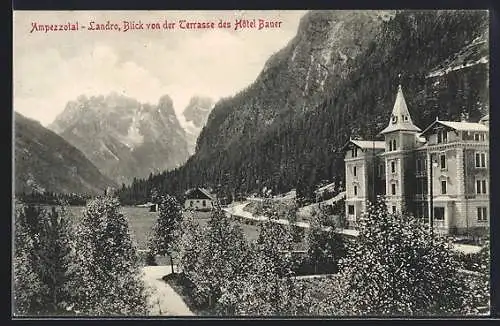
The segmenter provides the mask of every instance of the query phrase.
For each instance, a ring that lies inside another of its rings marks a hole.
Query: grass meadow
[[[157,212],[150,212],[148,208],[144,208],[131,206],[121,206],[121,212],[125,215],[129,222],[129,227],[137,243],[137,247],[139,250],[143,250],[147,249],[147,239],[157,218]],[[257,239],[259,232],[258,226],[250,225],[239,223],[248,240],[252,240]],[[184,212],[184,214],[192,214],[194,219],[201,226],[205,225],[208,221],[210,216],[210,212]],[[73,219],[78,219],[82,214],[83,206],[70,206],[70,211]]]

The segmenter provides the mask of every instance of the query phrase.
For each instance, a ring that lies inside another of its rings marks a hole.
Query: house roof
[[[204,198],[212,200],[213,200],[213,197],[206,189],[202,188],[193,188],[186,191],[185,194],[188,199],[197,198],[195,199]]]
[[[421,137],[420,135],[415,135],[416,140],[421,143],[425,143],[427,141],[425,137]]]
[[[483,124],[479,123],[463,122],[448,121],[444,121],[436,120],[424,130],[421,134],[422,135],[426,134],[430,130],[437,124],[440,124],[449,128],[459,131],[482,131],[484,132],[489,131],[489,128]]]
[[[355,144],[357,146],[364,149],[364,148],[373,149],[371,148],[380,149],[385,149],[385,142],[383,141],[376,141],[356,140],[351,140],[351,142]]]
[[[371,149],[376,148],[374,149],[384,150],[385,148],[385,142],[383,141],[375,141],[359,140],[355,140],[351,139],[344,145],[343,149],[345,150],[345,149],[349,144],[353,144],[358,147],[362,149]]]
[[[418,132],[422,130],[414,125],[410,114],[403,94],[401,85],[399,85],[397,94],[396,98],[389,123],[387,127],[379,133],[383,134],[396,131],[413,131]]]
[[[489,114],[486,115],[479,120],[479,123],[482,123],[489,122],[490,118],[489,120]]]

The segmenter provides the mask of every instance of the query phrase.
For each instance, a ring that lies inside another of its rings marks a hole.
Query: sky
[[[185,122],[181,114],[193,95],[208,96],[214,99],[233,95],[253,82],[270,56],[283,47],[296,35],[300,19],[306,11],[122,11],[46,11],[14,11],[13,54],[13,98],[14,110],[28,117],[38,120],[45,126],[51,123],[64,108],[67,102],[75,99],[80,95],[106,95],[112,92],[120,93],[146,103],[156,104],[161,96],[167,94],[172,98],[177,115],[181,123]],[[91,31],[80,27],[79,31],[31,31],[34,25],[78,23],[88,27],[91,21],[105,24],[108,20],[119,25],[122,31]],[[179,20],[210,22],[229,21],[233,27],[227,29],[179,29]],[[267,29],[234,29],[234,24],[237,19],[281,21],[280,27]],[[166,22],[176,22],[175,29],[148,30],[145,24],[149,22]],[[144,29],[123,31],[123,21],[142,22]]]

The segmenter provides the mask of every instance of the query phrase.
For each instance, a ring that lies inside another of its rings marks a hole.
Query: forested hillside
[[[114,182],[100,173],[98,169],[89,161],[83,153],[55,133],[42,126],[39,122],[25,117],[15,111],[15,163],[14,167],[15,173],[15,192],[17,196],[27,192],[32,198],[47,200],[39,195],[49,192],[89,194],[98,194],[103,192],[109,187],[117,187]]]
[[[197,151],[183,166],[170,172],[151,176],[146,180],[135,180],[131,186],[120,190],[121,201],[130,202],[141,201],[148,197],[152,186],[179,195],[190,186],[212,187],[225,194],[247,193],[268,186],[276,192],[283,192],[296,187],[300,196],[306,194],[321,180],[343,179],[344,175],[342,147],[350,137],[375,138],[387,123],[395,99],[398,83],[401,83],[413,121],[423,129],[436,118],[454,120],[466,117],[475,122],[488,111],[488,19],[486,11],[400,11],[393,14],[362,15],[310,13],[303,18],[296,38],[284,49],[271,57],[255,83],[232,98],[222,100],[216,104],[198,140]],[[331,56],[319,64],[306,60],[296,66],[289,60],[308,57],[316,49],[321,49],[323,57]],[[282,79],[283,75],[293,80],[303,80],[300,86]],[[320,78],[318,65],[329,71],[327,75]],[[330,28],[337,28],[335,36],[342,39],[333,41]],[[311,79],[311,67],[315,67],[316,77]],[[309,90],[310,82],[314,84],[314,91]],[[374,34],[360,34],[366,30]],[[271,99],[267,94],[277,94]]]

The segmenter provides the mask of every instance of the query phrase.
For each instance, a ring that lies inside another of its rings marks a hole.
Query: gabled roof
[[[416,141],[421,143],[425,143],[427,141],[425,137],[421,137],[420,135],[415,135]]]
[[[185,194],[188,199],[194,199],[192,198],[200,199],[204,199],[202,198],[213,200],[213,197],[206,189],[202,188],[194,188],[186,191]]]
[[[356,140],[351,140],[352,143],[359,147],[363,149],[374,149],[372,148],[379,149],[385,149],[385,142],[383,141],[376,141]]]
[[[380,134],[385,134],[390,132],[399,131],[413,131],[418,132],[422,130],[414,125],[409,112],[402,90],[401,85],[399,85],[397,94],[396,98],[389,123],[385,129],[380,132]]]
[[[490,118],[489,120],[489,114],[486,115],[479,120],[479,123],[489,122]]]
[[[444,121],[436,120],[424,130],[421,134],[422,135],[426,134],[430,130],[437,124],[439,124],[458,131],[478,131],[485,132],[489,131],[489,128],[483,124],[479,123],[463,122],[448,121]]]
[[[351,144],[353,144],[358,147],[362,149],[371,149],[376,148],[374,149],[384,150],[385,148],[385,142],[383,141],[375,141],[359,140],[355,140],[351,139],[344,145],[343,150]]]

